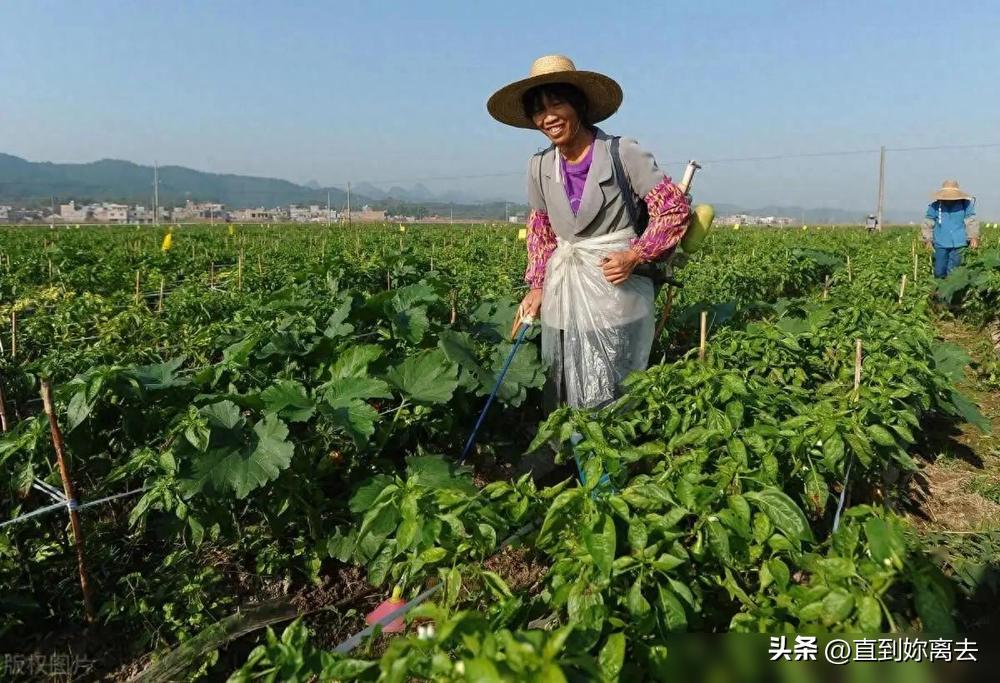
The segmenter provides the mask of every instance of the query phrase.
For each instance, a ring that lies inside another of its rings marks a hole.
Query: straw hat
[[[535,125],[523,110],[522,97],[530,89],[543,84],[564,83],[574,85],[584,93],[589,105],[591,123],[599,122],[611,116],[621,105],[623,95],[620,85],[611,78],[596,72],[577,70],[573,62],[567,57],[559,55],[551,55],[538,58],[532,64],[528,78],[516,81],[500,89],[488,99],[487,108],[490,114],[500,122],[520,128],[535,129]]]
[[[967,194],[959,188],[959,183],[954,180],[946,180],[938,191],[933,194],[934,200],[955,200],[972,199],[971,195]]]

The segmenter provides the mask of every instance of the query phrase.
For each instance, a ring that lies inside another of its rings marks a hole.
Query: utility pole
[[[509,219],[509,204],[506,200],[505,203],[505,220],[508,224],[510,222]]]
[[[154,161],[154,204],[153,208],[154,214],[154,226],[158,227],[159,225],[158,189],[158,165],[156,161]]]
[[[348,226],[350,226],[352,221],[351,212],[351,185],[349,181],[347,184],[347,218]]]
[[[883,144],[880,148],[879,180],[878,193],[877,224],[877,229],[880,233],[883,228],[884,194],[885,153],[886,149]]]
[[[450,224],[452,224],[452,226],[454,222],[453,215],[453,205],[454,204],[450,205]]]
[[[329,228],[331,225],[331,220],[330,197],[330,192],[328,189],[327,196],[327,227]]]

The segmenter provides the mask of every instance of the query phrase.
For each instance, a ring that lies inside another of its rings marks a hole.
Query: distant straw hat
[[[570,58],[560,55],[551,55],[538,58],[532,64],[528,78],[516,81],[495,92],[487,101],[487,109],[495,119],[505,124],[522,128],[535,129],[535,125],[529,117],[525,115],[522,100],[525,93],[532,88],[544,84],[565,83],[573,85],[580,89],[586,97],[589,107],[591,123],[602,121],[615,113],[621,104],[623,95],[620,85],[608,76],[595,72],[578,70]]]
[[[971,195],[967,194],[959,188],[959,183],[955,180],[945,180],[941,188],[932,195],[935,200],[955,200],[972,199]]]

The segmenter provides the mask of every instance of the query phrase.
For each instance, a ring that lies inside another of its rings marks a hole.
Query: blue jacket
[[[935,247],[953,248],[967,246],[970,237],[978,236],[978,229],[974,235],[970,224],[974,224],[975,206],[973,201],[967,199],[954,201],[935,201],[929,205],[926,214],[925,226],[931,228],[933,232],[933,243]]]

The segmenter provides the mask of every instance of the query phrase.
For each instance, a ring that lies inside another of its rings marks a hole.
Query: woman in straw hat
[[[550,364],[547,403],[584,407],[600,406],[619,396],[621,382],[630,371],[646,368],[653,336],[654,263],[668,256],[683,236],[691,215],[689,200],[635,140],[610,136],[594,125],[614,114],[623,100],[619,83],[600,73],[578,70],[568,57],[554,55],[535,59],[528,77],[501,88],[488,99],[487,110],[497,120],[511,126],[540,131],[551,144],[531,157],[528,172],[528,196],[531,209],[527,224],[528,267],[524,278],[530,289],[520,305],[521,314],[542,319],[542,357]],[[643,209],[648,215],[648,226],[641,230]]]
[[[922,235],[925,245],[934,250],[934,276],[942,279],[961,264],[963,252],[967,245],[974,249],[978,248],[979,238],[979,225],[975,213],[975,199],[961,190],[956,180],[946,180],[938,191],[933,194],[933,201],[928,207],[923,224]]]

